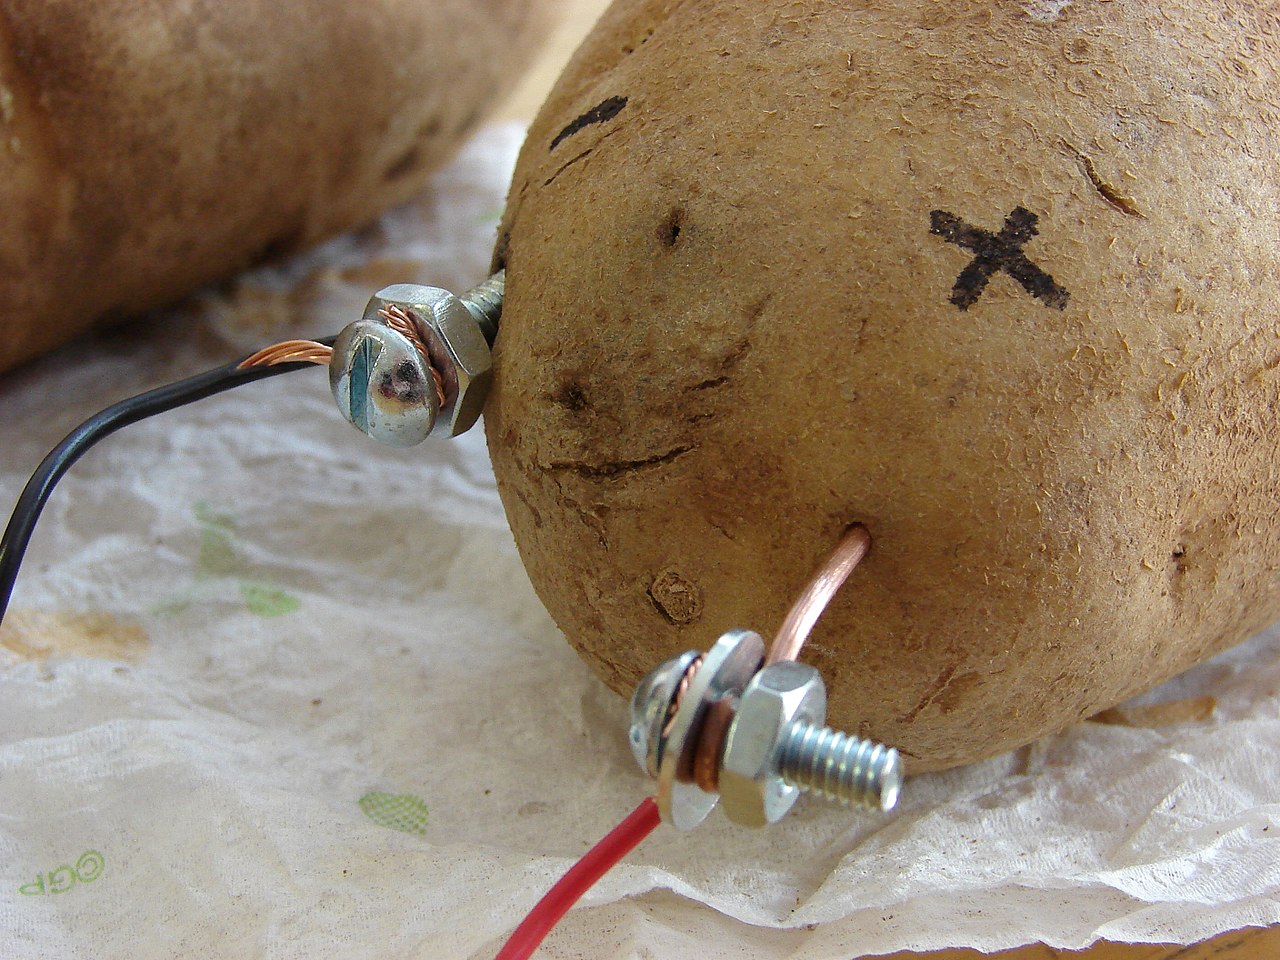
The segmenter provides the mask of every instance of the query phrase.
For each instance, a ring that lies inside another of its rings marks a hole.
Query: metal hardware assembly
[[[689,650],[656,667],[639,683],[631,702],[630,744],[639,766],[658,781],[657,800],[662,819],[685,831],[700,823],[722,798],[727,816],[736,823],[755,827],[778,821],[805,791],[842,805],[888,810],[896,804],[902,786],[902,762],[896,750],[825,727],[826,690],[817,669],[793,660],[823,608],[867,551],[871,540],[863,527],[853,527],[799,597],[766,657],[762,638],[747,630],[730,630],[704,656]]]
[[[473,426],[482,411],[490,380],[491,346],[496,337],[505,286],[505,273],[500,271],[460,297],[444,289],[414,284],[394,284],[379,291],[369,300],[362,319],[344,329],[335,343],[330,366],[331,390],[343,416],[364,433],[381,442],[400,447],[416,445],[430,435],[455,437]]]
[[[678,700],[658,704],[664,712],[675,706],[672,721],[655,746],[658,758],[657,799],[662,818],[683,831],[700,824],[716,805],[717,795],[702,790],[694,781],[693,768],[702,730],[713,705],[738,693],[758,669],[764,657],[764,643],[758,634],[743,630],[732,630],[723,635],[701,659],[689,679],[688,688]],[[648,714],[647,704],[641,703],[641,714]]]
[[[902,784],[902,767],[898,751],[824,727],[826,696],[820,674],[811,666],[787,660],[759,669],[764,653],[763,641],[751,631],[736,630],[727,632],[699,661],[696,651],[688,651],[660,665],[641,682],[632,700],[630,740],[640,766],[653,777],[656,758],[659,808],[664,820],[685,831],[699,824],[722,799],[726,815],[736,823],[754,827],[776,822],[789,811],[803,791],[846,806],[888,810],[896,804]],[[719,795],[704,788],[692,774],[696,754],[708,749],[717,757]],[[708,731],[708,719],[720,704],[733,710],[726,730]],[[682,694],[679,688],[689,669],[693,672]],[[674,717],[664,730],[659,719]]]

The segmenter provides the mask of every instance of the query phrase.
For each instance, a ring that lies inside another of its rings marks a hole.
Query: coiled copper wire
[[[408,339],[423,358],[434,383],[440,407],[446,405],[446,393],[443,377],[432,359],[428,345],[423,339],[417,325],[409,314],[400,307],[392,305],[379,310],[378,314],[389,327]]]
[[[835,594],[870,550],[871,539],[865,527],[855,524],[846,532],[825,562],[819,567],[792,606],[768,649],[764,665],[797,658],[813,627]],[[694,749],[677,770],[677,780],[694,783],[705,792],[718,793],[718,776],[725,738],[735,715],[736,705],[732,699],[726,698],[710,703],[701,725],[694,735]],[[669,713],[669,718],[673,718],[695,672],[702,665],[699,657],[687,669],[678,686]]]
[[[241,362],[237,368],[244,369],[257,366],[299,362],[327,365],[331,364],[333,353],[332,347],[310,340],[288,340],[263,348]],[[382,318],[388,327],[405,337],[421,355],[432,378],[440,407],[446,406],[446,391],[443,376],[432,358],[428,347],[411,315],[400,307],[392,305],[378,311],[378,316]]]
[[[693,677],[702,664],[704,658],[699,654],[689,665],[685,670],[677,686],[667,710],[666,717],[661,733],[661,738],[666,738],[670,733],[680,704],[689,687]]]

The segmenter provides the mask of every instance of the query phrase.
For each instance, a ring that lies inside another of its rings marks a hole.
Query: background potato
[[[202,284],[354,226],[420,190],[430,170],[448,156],[497,94],[517,79],[555,0],[320,0],[248,0],[228,4],[211,0],[0,0],[0,341],[0,370],[69,338],[93,322],[161,305]]]
[[[514,179],[497,258],[509,280],[487,428],[502,495],[523,557],[543,600],[585,658],[619,691],[675,650],[706,647],[728,626],[775,629],[792,597],[849,522],[866,522],[875,541],[870,557],[833,604],[805,654],[828,678],[833,722],[901,747],[915,772],[979,759],[1063,728],[1239,640],[1280,615],[1280,475],[1276,415],[1280,400],[1275,155],[1277,19],[1262,2],[995,3],[619,0],[577,54],[531,130]]]

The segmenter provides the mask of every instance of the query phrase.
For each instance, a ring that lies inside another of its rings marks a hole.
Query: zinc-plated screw
[[[889,811],[896,805],[902,786],[902,765],[898,751],[870,740],[856,738],[828,727],[795,721],[787,729],[778,758],[778,771],[784,782],[829,801],[851,808],[857,806]]]
[[[460,299],[463,304],[475,319],[488,344],[492,347],[496,339],[505,290],[505,270],[499,270],[488,278],[465,293]]]
[[[505,271],[500,271],[459,297],[444,289],[408,284],[391,285],[371,298],[363,318],[342,331],[335,343],[330,368],[331,387],[342,416],[370,437],[392,446],[412,446],[432,434],[458,435],[473,426],[482,409],[489,382],[492,343],[496,338],[505,287]]]
[[[767,665],[752,677],[738,697],[735,715],[727,733],[720,762],[718,786],[728,818],[745,826],[759,826],[781,820],[804,790],[841,805],[889,809],[896,803],[901,785],[901,763],[897,751],[825,728],[826,692],[819,672],[811,665],[785,660]]]

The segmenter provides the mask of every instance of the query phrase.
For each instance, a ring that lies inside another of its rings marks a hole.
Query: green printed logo
[[[426,803],[419,797],[409,794],[393,794],[382,792],[369,792],[359,799],[358,805],[370,821],[378,825],[405,832],[425,836],[428,820],[428,809]]]
[[[85,884],[95,881],[102,874],[104,867],[104,859],[101,853],[94,851],[87,851],[80,856],[75,865],[64,864],[46,873],[37,874],[36,879],[32,882],[19,886],[18,891],[23,896],[38,896],[58,894],[68,892],[78,883]]]
[[[227,580],[234,580],[240,597],[250,612],[266,619],[292,614],[300,608],[300,599],[273,585],[244,577],[247,567],[238,550],[239,538],[235,517],[229,513],[214,509],[204,501],[194,504],[194,515],[200,530],[200,547],[196,563],[195,582],[190,588],[156,607],[152,612],[163,615],[174,615],[187,609],[197,600],[220,598]]]

